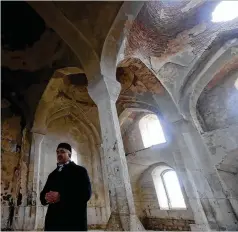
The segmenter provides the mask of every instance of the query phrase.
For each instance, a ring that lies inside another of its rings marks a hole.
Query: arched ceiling
[[[237,55],[238,39],[233,39],[227,41],[218,51],[210,55],[206,62],[200,69],[195,71],[194,79],[184,93],[184,99],[182,107],[184,109],[189,108],[189,112],[195,124],[200,132],[221,128],[224,128],[225,124],[229,125],[231,122],[236,122],[235,109],[232,105],[236,105],[236,98],[237,92],[234,85],[237,78],[237,68],[238,62]],[[205,111],[201,109],[206,109]]]
[[[204,4],[202,0],[196,4],[191,1],[147,1],[134,22],[128,37],[126,54],[131,55],[140,55],[143,57],[160,57],[164,59],[169,56],[182,50],[189,42],[189,38],[184,36],[179,38],[176,38],[178,34],[197,26],[202,21],[206,21],[211,20],[211,16],[208,12],[212,12],[216,4],[217,3],[212,2]]]
[[[123,60],[117,70],[117,79],[122,85],[122,89],[121,94],[124,95],[131,93],[138,94],[142,94],[148,92],[152,93],[153,94],[163,95],[165,90],[163,86],[153,73],[141,60],[137,59],[130,58],[130,59]]]
[[[189,117],[189,111],[185,110],[181,105],[188,105],[185,99],[188,95],[187,94],[188,89],[192,86],[196,76],[202,68],[206,65],[207,59],[213,55],[226,41],[237,37],[238,29],[238,22],[237,18],[231,21],[220,23],[215,23],[211,22],[212,13],[219,1],[150,1],[145,3],[133,24],[126,42],[126,48],[121,56],[125,58],[135,57],[140,59],[155,75],[170,94],[173,100],[185,117]]]
[[[102,2],[98,1],[99,2],[81,1],[58,1],[54,3],[58,9],[63,13],[65,17],[79,29],[89,41],[92,46],[100,58],[102,50],[103,45],[110,28],[122,4],[122,1],[113,1],[105,2],[107,1]]]
[[[198,74],[204,67],[209,59],[224,45],[227,40],[237,37],[238,29],[238,19],[225,23],[211,23],[211,14],[218,2],[208,1],[191,1],[151,1],[140,4],[127,4],[120,2],[41,2],[2,3],[4,11],[3,18],[4,26],[2,32],[2,65],[3,69],[2,82],[5,100],[19,106],[27,117],[32,118],[40,98],[53,74],[57,70],[68,67],[75,67],[82,70],[77,73],[69,71],[66,75],[62,86],[55,95],[81,105],[88,111],[96,106],[87,93],[87,82],[94,78],[106,73],[104,69],[108,67],[109,73],[116,72],[115,59],[119,57],[116,78],[122,85],[122,91],[117,103],[119,113],[131,104],[142,104],[151,105],[155,104],[154,96],[164,96],[168,92],[184,116],[189,115],[188,100],[191,93],[191,86],[195,85]],[[229,64],[223,64],[224,68],[215,72],[213,82],[209,83],[210,89],[220,81],[222,74],[232,67],[236,67],[236,62],[231,60]],[[13,12],[16,17],[12,17]],[[109,62],[110,58],[114,62]]]

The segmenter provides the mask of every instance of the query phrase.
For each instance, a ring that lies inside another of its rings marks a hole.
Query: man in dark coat
[[[66,143],[60,143],[57,148],[57,168],[53,172],[49,174],[47,181],[43,190],[40,195],[40,200],[43,205],[49,205],[45,220],[45,231],[87,231],[87,202],[91,196],[91,187],[89,178],[86,169],[82,167],[77,165],[70,160],[71,154],[71,146]]]

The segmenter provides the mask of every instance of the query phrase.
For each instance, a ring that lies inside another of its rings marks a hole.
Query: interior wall
[[[165,230],[190,230],[189,224],[194,223],[193,213],[189,205],[187,197],[182,185],[182,187],[186,203],[188,207],[186,210],[162,210],[160,209],[151,173],[154,168],[162,162],[176,169],[179,165],[174,158],[178,149],[175,143],[169,139],[166,143],[153,146],[145,149],[143,143],[139,127],[139,120],[135,120],[135,123],[131,124],[123,135],[123,139],[126,155],[127,153],[127,161],[129,173],[131,181],[134,199],[137,213],[140,217],[146,229]]]
[[[223,182],[224,188],[225,189],[230,201],[232,207],[237,217],[238,217],[238,181],[238,173],[230,172],[230,170],[219,170],[218,172]]]
[[[14,213],[14,208],[17,202],[18,197],[20,192],[20,175],[21,141],[22,137],[21,124],[21,117],[17,116],[11,116],[2,120],[1,131],[1,229],[10,229],[13,221]],[[21,200],[19,197],[19,204]]]
[[[104,227],[107,221],[106,207],[105,205],[104,188],[102,176],[102,170],[100,162],[96,164],[99,168],[94,169],[96,160],[92,157],[100,154],[98,153],[92,154],[92,146],[96,146],[89,140],[89,136],[83,132],[80,128],[73,124],[70,118],[66,117],[62,117],[51,122],[48,128],[47,133],[44,137],[41,147],[41,161],[40,190],[42,190],[49,174],[51,172],[56,168],[56,152],[57,145],[61,142],[68,142],[77,153],[78,165],[84,166],[87,170],[89,175],[92,187],[92,196],[88,204],[88,222],[89,228],[100,228]],[[44,221],[44,217],[41,217],[41,221],[39,227],[43,229]],[[45,215],[47,207],[42,207],[43,215]]]
[[[238,108],[236,107],[238,104],[238,91],[235,86],[235,82],[238,77],[238,72],[236,71],[223,78],[216,86],[211,89],[207,86],[198,101],[198,110],[202,119],[205,123],[205,131],[202,135],[204,141],[210,151],[213,164],[218,168],[218,173],[228,198],[237,216],[238,214],[238,197],[237,193],[238,191],[237,178],[236,180],[238,169]]]
[[[224,129],[219,129],[205,133],[202,136],[204,141],[208,147],[210,151],[213,164],[217,167],[219,176],[223,185],[226,194],[231,204],[236,215],[238,216],[238,183],[237,179],[238,167],[238,125],[234,125],[228,127]]]
[[[225,157],[229,157],[231,153],[230,152],[234,150],[238,149],[238,124],[234,124],[236,125],[233,125],[223,129],[219,129],[208,132],[206,132],[202,135],[203,139],[208,147],[210,151],[212,160],[214,164],[215,165],[216,165],[223,161]]]
[[[234,124],[238,124],[238,107],[234,107],[238,105],[238,91],[235,86],[235,82],[238,77],[238,72],[236,71],[225,77],[216,86],[211,89],[210,90],[207,86],[199,98],[197,106],[198,106],[198,110],[205,124],[205,131],[210,131],[225,128],[229,126]]]
[[[231,195],[234,199],[238,199],[238,174],[227,170],[218,170],[220,176],[224,181],[224,182],[229,190],[229,191]]]

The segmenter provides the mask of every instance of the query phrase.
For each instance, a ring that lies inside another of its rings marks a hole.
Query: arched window
[[[167,166],[158,166],[152,173],[152,175],[155,187],[158,200],[161,209],[167,210],[174,209],[186,209],[186,206],[182,191],[179,182],[176,172],[171,168]]]
[[[140,130],[143,142],[145,148],[158,144],[165,143],[166,141],[160,122],[158,118],[155,114],[149,114],[145,116],[140,120],[139,125]]]
[[[76,164],[78,164],[78,161],[77,152],[72,148],[71,160]]]

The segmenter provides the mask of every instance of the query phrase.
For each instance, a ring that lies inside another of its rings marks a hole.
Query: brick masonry
[[[195,223],[194,220],[175,219],[157,218],[152,218],[146,217],[142,219],[141,220],[146,230],[165,231],[190,231],[190,224],[194,224]]]

